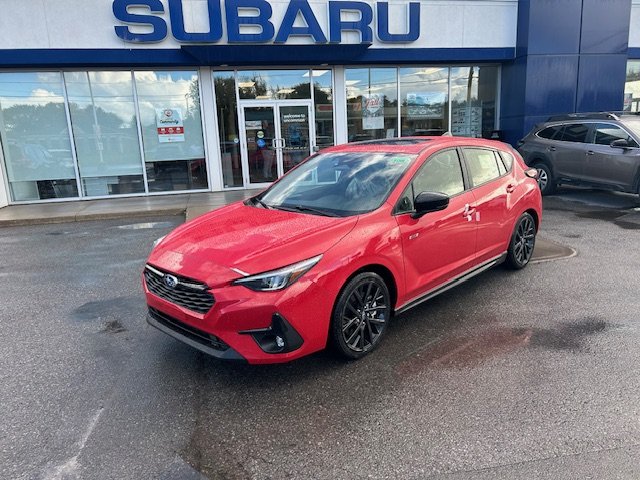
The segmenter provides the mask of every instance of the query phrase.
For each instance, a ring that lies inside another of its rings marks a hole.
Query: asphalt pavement
[[[535,263],[519,273],[496,268],[394,319],[379,350],[358,362],[343,362],[326,351],[287,365],[255,367],[220,363],[147,326],[140,274],[152,242],[183,221],[183,215],[0,228],[0,406],[0,478],[5,479],[340,479],[376,478],[429,479],[636,479],[640,477],[640,274],[640,212],[636,197],[571,190],[546,199],[541,236],[576,253]]]

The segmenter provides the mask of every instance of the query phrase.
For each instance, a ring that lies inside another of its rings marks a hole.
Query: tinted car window
[[[621,139],[625,140],[632,146],[637,146],[637,144],[633,138],[628,135],[626,131],[615,125],[602,123],[596,125],[594,143],[601,145],[610,145],[613,141]]]
[[[565,125],[561,136],[560,140],[568,142],[586,143],[587,135],[589,129],[588,125],[584,124],[577,123],[575,124],[569,124]]]
[[[551,126],[544,129],[537,134],[539,137],[547,139],[554,139],[559,136],[562,131],[563,125],[554,125],[556,126]]]
[[[437,192],[446,194],[452,196],[464,191],[464,182],[459,158],[456,150],[447,150],[433,155],[425,164],[415,178],[413,182],[413,188],[416,195],[422,192]]]
[[[501,176],[498,166],[496,158],[492,150],[467,148],[463,150],[473,185],[478,186]]]

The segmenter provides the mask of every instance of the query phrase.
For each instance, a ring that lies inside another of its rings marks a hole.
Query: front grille
[[[207,291],[207,285],[188,278],[175,275],[164,272],[154,267],[147,265],[144,271],[144,275],[147,287],[152,293],[165,300],[201,314],[205,314],[211,309],[215,302],[213,295]],[[171,288],[165,284],[165,276],[172,275],[177,278],[178,282],[174,288]]]
[[[150,307],[149,312],[152,317],[161,324],[177,333],[201,344],[219,351],[225,351],[230,348],[227,344],[216,336],[200,330],[184,323],[155,309]]]

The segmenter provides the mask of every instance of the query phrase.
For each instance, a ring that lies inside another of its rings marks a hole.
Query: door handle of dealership
[[[593,151],[589,150],[588,152],[587,150],[587,155],[593,155],[596,153]]]
[[[507,185],[506,188],[507,193],[511,193],[516,189],[516,185],[511,183]]]

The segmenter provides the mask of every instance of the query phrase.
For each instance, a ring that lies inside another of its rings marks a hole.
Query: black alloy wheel
[[[523,269],[530,261],[535,247],[536,229],[535,221],[530,213],[524,213],[519,219],[517,223],[511,239],[510,245],[507,254],[507,265],[514,269]]]
[[[356,275],[342,291],[335,306],[332,319],[331,334],[332,343],[339,353],[350,359],[357,359],[366,355],[378,345],[387,327],[391,312],[391,301],[389,291],[383,279],[377,274],[370,271]]]
[[[547,164],[542,162],[539,162],[533,165],[537,171],[538,175],[538,179],[537,179],[542,195],[546,195],[554,193],[556,186],[555,180],[551,168]]]

